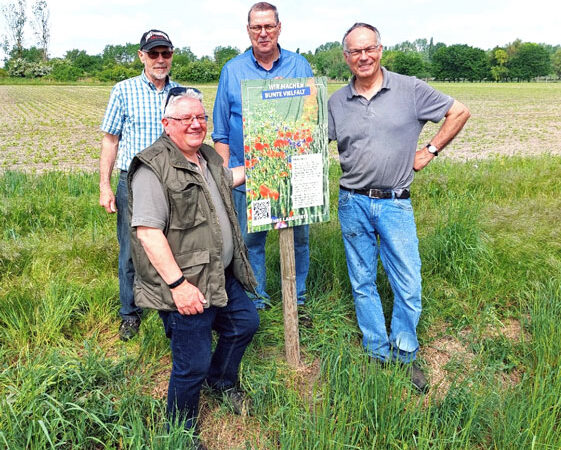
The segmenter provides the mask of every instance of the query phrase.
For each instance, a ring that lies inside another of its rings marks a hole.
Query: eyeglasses
[[[278,23],[274,25],[269,24],[263,25],[249,25],[248,27],[250,31],[256,34],[260,34],[264,29],[266,33],[270,33],[278,27]]]
[[[166,116],[167,119],[170,119],[178,121],[183,125],[186,126],[191,126],[195,119],[201,124],[205,124],[208,120],[208,116],[206,115],[197,115],[195,116],[187,116],[182,118],[168,117]]]
[[[144,51],[144,53],[148,55],[149,58],[153,60],[157,59],[160,55],[165,59],[169,59],[173,56],[173,51],[168,50],[162,51],[151,50],[149,51]]]
[[[177,86],[172,88],[171,88],[168,93],[164,107],[164,111],[171,99],[172,98],[184,94],[189,90],[190,90],[197,94],[200,94],[202,99],[202,92],[196,88],[192,87]]]
[[[345,50],[344,52],[352,57],[356,57],[361,56],[364,51],[367,55],[372,56],[381,48],[381,45],[375,45],[365,48],[361,49]]]

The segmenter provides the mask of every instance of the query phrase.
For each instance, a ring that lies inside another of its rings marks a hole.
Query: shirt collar
[[[275,67],[281,63],[283,56],[281,45],[277,44],[277,47],[279,51],[279,57],[273,62],[273,66],[272,67],[269,71],[274,69]],[[253,53],[253,49],[251,47],[249,50],[251,58],[255,66],[260,69],[265,70],[259,63],[256,59]]]
[[[382,66],[381,68],[383,76],[383,82],[380,91],[387,89],[389,90],[392,87],[391,74],[386,68]],[[361,96],[357,92],[354,86],[355,78],[357,78],[353,75],[348,85],[348,89],[347,98],[350,99],[355,96]]]
[[[149,80],[145,73],[144,69],[143,68],[141,75],[141,81],[145,83],[147,85],[153,90],[157,90],[155,85]],[[170,80],[169,76],[166,76],[166,80],[163,90],[162,88],[162,92],[165,91],[168,86],[169,86]]]

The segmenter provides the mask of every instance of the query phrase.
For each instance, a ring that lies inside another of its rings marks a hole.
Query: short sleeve
[[[425,82],[415,78],[415,96],[417,116],[418,120],[438,122],[443,118],[453,104],[454,100],[453,98],[433,88]]]
[[[119,85],[117,84],[112,90],[101,127],[101,131],[114,135],[120,135],[123,127],[125,106],[124,106],[122,93]]]
[[[169,208],[165,196],[162,184],[153,171],[147,165],[142,165],[135,173],[133,177],[131,186],[133,194],[133,210],[131,222],[131,227],[144,226],[164,230],[169,219]]]

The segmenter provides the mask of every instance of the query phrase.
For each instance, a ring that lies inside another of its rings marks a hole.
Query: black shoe
[[[413,385],[418,391],[422,393],[426,393],[429,389],[429,385],[425,375],[421,368],[420,368],[416,362],[411,362],[407,367],[408,372],[411,378],[411,381]]]
[[[313,324],[312,318],[310,315],[308,310],[302,306],[299,306],[297,311],[299,324],[303,327],[306,328],[312,328]]]
[[[243,391],[236,387],[234,387],[221,391],[223,401],[228,404],[236,415],[249,415],[249,410],[251,403]]]
[[[119,330],[119,336],[121,340],[125,342],[131,339],[138,334],[141,322],[141,318],[128,317],[123,319],[120,325]]]

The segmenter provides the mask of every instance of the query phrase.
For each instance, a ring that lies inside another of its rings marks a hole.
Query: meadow
[[[432,385],[428,394],[420,395],[411,388],[404,369],[378,367],[362,351],[337,218],[336,201],[339,170],[335,157],[330,172],[331,222],[311,226],[311,261],[308,304],[305,313],[311,320],[300,328],[303,365],[296,370],[285,364],[277,232],[269,233],[267,261],[272,307],[261,313],[261,326],[243,361],[241,384],[253,401],[252,416],[237,416],[211,396],[202,395],[202,439],[210,449],[519,449],[561,449],[561,240],[559,225],[561,218],[561,84],[439,84],[435,85],[471,107],[472,117],[464,131],[427,169],[417,174],[412,190],[422,261],[424,311],[419,325],[420,359]],[[103,86],[0,86],[0,448],[19,449],[83,448],[88,449],[185,449],[191,439],[179,429],[166,430],[164,421],[170,350],[157,314],[147,313],[138,338],[124,344],[119,338],[116,222],[98,206],[99,126],[111,87]],[[379,265],[379,287],[386,311],[391,311],[392,295],[383,270]],[[215,85],[202,87],[207,110],[211,112]],[[430,123],[420,140],[424,144],[437,127]]]

